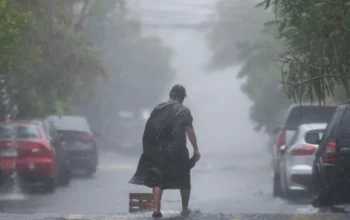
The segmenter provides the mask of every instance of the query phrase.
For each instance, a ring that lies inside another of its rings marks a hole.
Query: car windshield
[[[47,118],[54,123],[54,127],[58,130],[65,131],[74,131],[91,132],[90,128],[86,119],[82,117],[68,116],[56,117],[58,116],[51,116]]]
[[[25,139],[39,139],[41,136],[39,130],[37,126],[32,124],[1,124],[0,127],[0,139],[16,138]]]

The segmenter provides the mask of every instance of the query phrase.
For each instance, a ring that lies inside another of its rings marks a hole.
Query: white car
[[[290,141],[288,145],[282,146],[282,159],[280,165],[280,181],[282,193],[284,197],[290,197],[293,192],[300,191],[309,191],[311,184],[312,167],[315,153],[319,145],[314,144],[318,141],[312,140],[316,135],[308,135],[308,133],[319,133],[319,138],[321,139],[324,131],[328,123],[314,123],[312,124],[304,124],[300,125]]]

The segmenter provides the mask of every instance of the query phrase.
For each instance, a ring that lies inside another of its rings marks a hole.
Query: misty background
[[[20,118],[37,117],[53,114],[76,114],[86,116],[94,130],[104,135],[100,142],[101,148],[114,148],[118,150],[132,149],[134,154],[139,154],[141,150],[141,138],[147,116],[157,103],[168,100],[168,93],[172,85],[179,83],[184,85],[188,91],[188,98],[185,103],[192,111],[201,149],[204,154],[218,152],[249,153],[264,150],[265,135],[275,126],[276,115],[291,103],[280,88],[280,66],[271,60],[285,47],[276,40],[277,30],[265,27],[263,23],[273,18],[273,12],[254,7],[258,1],[250,0],[200,0],[193,1],[187,0],[176,1],[166,0],[108,0],[44,1],[38,0],[36,4],[21,5],[14,1],[2,0],[6,3],[0,8],[9,18],[18,19],[16,24],[10,23],[2,29],[9,37],[1,39],[2,45],[9,45],[1,51],[6,62],[1,63],[5,83],[1,86],[11,103],[16,103]],[[10,108],[6,105],[2,110]]]
[[[215,7],[218,2],[214,0],[198,1],[162,1],[152,0],[136,1],[129,6],[144,25],[143,33],[149,35],[156,35],[161,37],[167,45],[174,49],[174,54],[172,63],[176,70],[176,75],[175,77],[164,92],[164,100],[168,99],[167,93],[173,84],[179,83],[187,87],[188,97],[184,104],[188,106],[191,110],[194,118],[194,124],[197,131],[199,144],[201,150],[204,154],[223,153],[244,153],[258,151],[262,148],[264,139],[263,135],[253,132],[253,126],[249,116],[249,109],[252,103],[241,91],[240,88],[242,81],[235,78],[242,67],[238,64],[225,70],[213,71],[207,71],[206,67],[211,58],[211,52],[208,48],[206,35],[209,29],[200,27],[209,20],[215,18]]]

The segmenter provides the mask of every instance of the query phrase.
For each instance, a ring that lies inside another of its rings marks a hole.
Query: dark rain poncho
[[[143,136],[143,153],[140,158],[136,173],[129,182],[133,184],[142,185],[153,188],[153,187],[157,186],[163,189],[191,189],[190,177],[189,153],[186,144],[186,138],[185,127],[192,127],[192,117],[189,109],[180,103],[169,101],[156,106],[146,124]]]

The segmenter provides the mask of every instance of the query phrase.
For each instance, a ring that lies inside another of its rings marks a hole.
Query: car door
[[[52,121],[47,121],[47,125],[49,130],[50,135],[52,139],[52,144],[55,149],[56,153],[56,159],[59,165],[60,165],[63,163],[65,156],[65,150],[63,146],[62,139],[60,135],[57,131]]]
[[[323,164],[322,157],[322,156],[325,152],[326,148],[328,142],[332,141],[336,141],[337,135],[341,121],[344,111],[344,109],[340,109],[336,111],[335,112],[334,114],[327,125],[326,129],[325,130],[321,141],[315,155],[315,159],[317,163]]]
[[[282,155],[281,166],[281,172],[283,172],[283,173],[287,171],[287,168],[290,157],[290,149],[296,142],[297,141],[300,134],[300,126],[295,133],[294,131],[294,133],[290,141],[285,146],[284,154]]]
[[[350,149],[350,109],[346,109],[341,120],[337,134],[336,143],[337,141],[337,149],[336,147],[337,155],[337,165],[344,166],[348,169],[350,168],[350,155],[347,153],[342,153],[339,151],[344,150],[346,150],[346,152]],[[339,160],[340,155],[342,158],[342,160]]]

